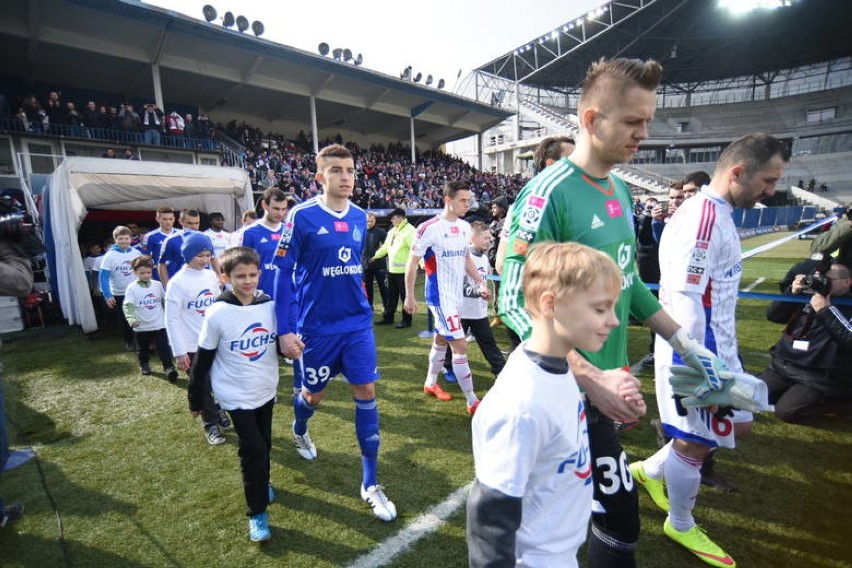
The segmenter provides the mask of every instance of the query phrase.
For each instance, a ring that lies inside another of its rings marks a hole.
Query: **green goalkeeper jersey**
[[[528,248],[536,242],[577,242],[599,250],[610,256],[623,271],[623,287],[615,310],[620,324],[614,329],[601,349],[595,353],[582,352],[583,356],[600,369],[620,368],[628,364],[627,351],[628,317],[631,313],[642,322],[662,308],[660,304],[640,279],[635,260],[636,247],[631,196],[623,180],[612,175],[603,179],[590,177],[566,157],[545,169],[525,185],[514,204],[501,286],[499,293],[498,309],[501,319],[523,339],[527,339],[531,331],[531,319],[525,309],[522,291],[523,270]]]

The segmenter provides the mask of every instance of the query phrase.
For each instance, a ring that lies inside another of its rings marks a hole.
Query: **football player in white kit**
[[[717,354],[731,372],[743,373],[738,353],[735,312],[741,272],[740,240],[732,216],[735,208],[751,208],[762,199],[773,195],[788,158],[783,143],[767,134],[752,134],[734,141],[721,155],[710,183],[693,198],[685,201],[671,219],[662,237],[659,254],[661,271],[660,300],[667,311],[698,341]],[[696,524],[692,514],[701,481],[700,468],[706,456],[720,446],[734,448],[735,430],[745,432],[750,429],[751,413],[736,411],[733,417],[719,417],[707,407],[679,409],[670,383],[672,365],[683,364],[667,342],[658,336],[655,348],[657,400],[665,434],[673,439],[649,459],[630,465],[634,478],[646,488],[657,505],[669,512],[663,527],[665,534],[713,566],[732,567],[736,563],[723,549],[711,541]],[[668,492],[668,503],[663,490],[663,478]]]
[[[477,269],[470,252],[471,227],[462,219],[469,207],[471,193],[467,182],[451,181],[445,185],[443,192],[444,209],[442,213],[422,223],[417,229],[406,269],[405,279],[406,295],[404,307],[407,312],[413,314],[417,309],[414,291],[419,260],[424,259],[426,276],[425,299],[428,307],[434,315],[436,330],[429,356],[429,364],[424,389],[425,393],[445,401],[451,400],[452,396],[444,391],[436,381],[445,359],[446,347],[449,342],[453,356],[452,364],[458,383],[466,398],[468,414],[473,414],[478,406],[479,400],[474,390],[472,376],[467,355],[467,344],[459,313],[459,307],[462,301],[465,273],[479,286],[482,297],[488,300],[490,293],[485,280]]]

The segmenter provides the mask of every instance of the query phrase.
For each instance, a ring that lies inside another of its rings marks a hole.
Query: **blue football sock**
[[[369,400],[361,400],[355,399],[355,428],[362,455],[363,483],[365,489],[377,484],[376,477],[377,459],[380,442],[379,429],[379,419],[376,398]]]
[[[293,399],[294,413],[295,419],[293,425],[293,430],[296,435],[304,435],[307,431],[307,422],[313,415],[315,411],[315,407],[310,405],[304,398],[302,392],[301,392]]]
[[[294,392],[301,390],[302,386],[302,363],[300,359],[293,360],[293,386]]]

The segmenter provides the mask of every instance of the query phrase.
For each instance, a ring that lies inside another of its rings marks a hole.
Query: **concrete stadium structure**
[[[751,131],[767,131],[787,141],[792,155],[784,188],[813,178],[830,189],[821,195],[842,203],[852,203],[852,36],[852,4],[814,0],[788,1],[775,10],[759,9],[734,17],[715,2],[695,0],[648,0],[606,3],[480,67],[463,86],[467,95],[516,112],[514,117],[483,134],[480,144],[484,168],[505,173],[531,170],[524,158],[544,136],[576,133],[576,104],[587,64],[602,56],[654,58],[664,66],[664,77],[658,96],[658,111],[635,162],[620,169],[630,183],[649,191],[662,192],[671,180],[695,170],[709,170],[725,146],[736,137]],[[459,145],[457,152],[469,154],[477,148]]]

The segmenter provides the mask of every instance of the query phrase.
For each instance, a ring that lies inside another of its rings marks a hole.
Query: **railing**
[[[217,139],[221,144],[223,156],[223,165],[234,166],[245,169],[245,159],[247,148],[243,145],[225,133],[221,128],[216,128],[216,135]]]
[[[209,152],[218,152],[223,150],[221,143],[217,140],[159,134],[159,143],[155,142],[157,134],[147,134],[143,131],[132,131],[84,126],[80,126],[53,124],[46,126],[40,123],[32,123],[28,129],[21,120],[16,118],[1,118],[0,123],[0,132],[9,133],[17,133],[44,137],[102,141],[125,145],[140,145]]]

